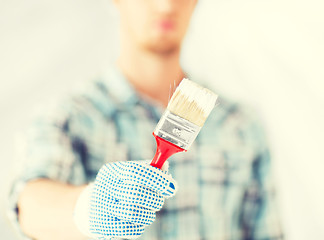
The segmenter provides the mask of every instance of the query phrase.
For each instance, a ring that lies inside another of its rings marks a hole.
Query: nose
[[[155,3],[157,11],[161,13],[168,14],[169,14],[175,11],[177,7],[178,1],[182,1],[180,0],[155,0]]]

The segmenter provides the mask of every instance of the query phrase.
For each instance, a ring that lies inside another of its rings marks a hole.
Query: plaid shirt
[[[146,239],[225,240],[264,240],[283,239],[277,215],[274,192],[271,180],[269,153],[262,128],[253,111],[220,97],[219,104],[213,111],[189,151],[185,153],[178,153],[169,159],[170,166],[169,171],[179,184],[179,190],[175,197],[167,200],[161,211],[157,213],[156,221],[146,229],[141,239]],[[89,84],[85,90],[73,96],[34,122],[26,137],[26,149],[16,178],[12,186],[9,199],[11,219],[18,224],[16,206],[19,193],[27,181],[38,178],[46,178],[77,185],[93,181],[99,169],[106,162],[150,159],[154,156],[156,145],[152,133],[164,110],[161,106],[139,96],[118,69],[112,68],[104,77]]]

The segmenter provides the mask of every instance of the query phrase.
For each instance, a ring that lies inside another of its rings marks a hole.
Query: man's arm
[[[46,179],[40,179],[27,183],[19,198],[18,204],[19,214],[19,221],[22,229],[25,234],[34,239],[40,240],[44,239],[48,240],[67,239],[71,240],[76,239],[86,239],[77,229],[73,221],[73,213],[76,202],[81,192],[87,186],[75,186],[57,182]]]
[[[143,234],[145,227],[151,225],[154,221],[156,216],[156,212],[162,208],[165,198],[169,198],[175,195],[177,190],[177,184],[170,174],[163,170],[150,166],[149,163],[138,161],[127,161],[125,162],[116,162],[108,163],[102,166],[98,173],[91,192],[88,192],[86,186],[81,186],[77,187],[43,179],[28,183],[22,193],[18,202],[19,211],[19,219],[21,227],[25,234],[35,239],[70,239],[84,239],[77,229],[76,224],[88,237],[99,239],[116,237],[121,238],[138,238]],[[76,216],[80,216],[77,220],[75,225],[73,218],[73,212],[75,208]]]

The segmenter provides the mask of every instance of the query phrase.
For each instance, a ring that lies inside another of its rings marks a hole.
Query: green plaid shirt
[[[214,109],[191,148],[187,153],[179,153],[170,158],[170,172],[179,184],[179,190],[175,197],[166,201],[162,210],[157,213],[156,221],[146,229],[141,239],[225,240],[266,240],[283,239],[278,219],[275,201],[275,194],[271,180],[269,153],[262,128],[253,111],[220,97],[218,101],[219,105]],[[84,90],[68,99],[36,120],[28,132],[26,138],[26,150],[21,160],[16,179],[12,185],[9,201],[10,205],[9,215],[18,227],[16,205],[19,192],[27,181],[38,178],[46,178],[77,185],[93,181],[99,169],[106,162],[150,159],[154,156],[156,145],[152,133],[164,110],[161,106],[139,96],[118,69],[113,68],[100,79],[91,82]]]

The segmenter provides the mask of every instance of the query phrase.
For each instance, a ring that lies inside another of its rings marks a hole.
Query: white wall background
[[[288,240],[324,240],[324,138],[324,5],[322,0],[245,0],[200,0],[184,49],[183,64],[195,75],[208,79],[224,93],[238,100],[248,102],[259,109],[264,118],[273,148],[274,164],[280,196],[280,206],[282,213],[283,222]],[[0,183],[1,195],[7,183],[14,157],[13,143],[17,132],[27,125],[33,109],[40,103],[56,97],[73,88],[76,83],[85,81],[99,75],[117,54],[118,45],[116,11],[111,5],[111,1],[69,0],[50,1],[46,0],[0,0],[0,169]],[[0,220],[0,239],[17,239],[9,228],[2,210]]]

